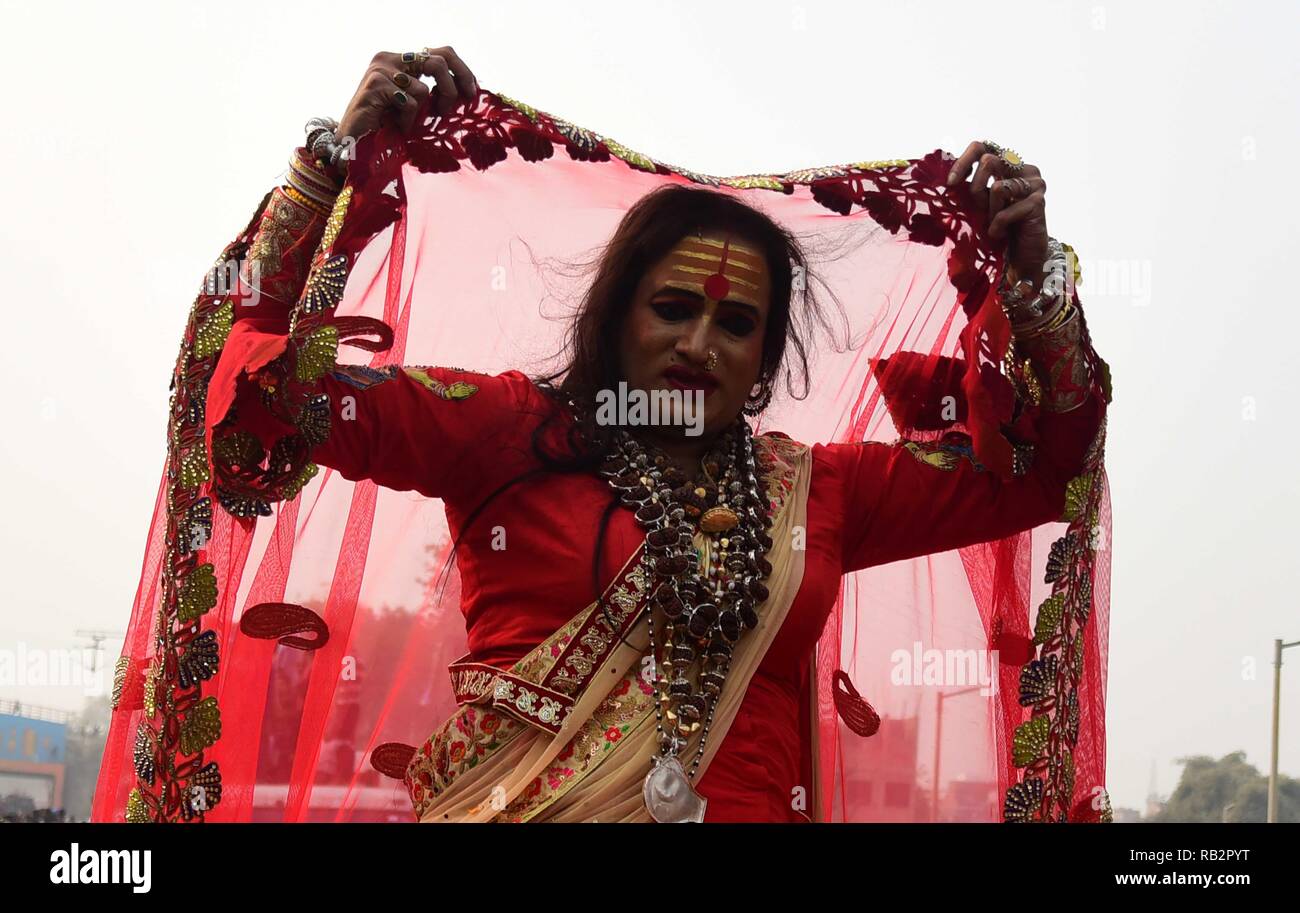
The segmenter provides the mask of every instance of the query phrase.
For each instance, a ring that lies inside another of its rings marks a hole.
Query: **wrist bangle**
[[[1026,301],[1025,296],[1033,284],[1019,278],[1013,266],[1008,266],[1004,272],[998,291],[1004,312],[1012,323],[1036,325],[1043,315],[1053,313],[1066,297],[1065,271],[1067,266],[1065,247],[1058,240],[1048,237],[1048,257],[1043,266],[1044,278],[1041,288],[1033,298]]]
[[[331,118],[312,118],[305,126],[307,136],[306,147],[315,158],[327,163],[331,167],[339,171],[346,172],[350,158],[347,151],[348,147],[338,142],[335,136],[339,123]]]
[[[286,196],[295,202],[324,218],[328,218],[331,210],[324,207],[317,201],[307,197],[290,184],[286,184],[281,187]]]
[[[1064,297],[1047,313],[1037,319],[1019,324],[1012,324],[1012,332],[1018,341],[1024,342],[1054,331],[1064,325],[1076,311],[1070,299]]]
[[[341,188],[325,172],[301,147],[291,156],[289,170],[286,177],[286,184],[327,212],[331,210]]]

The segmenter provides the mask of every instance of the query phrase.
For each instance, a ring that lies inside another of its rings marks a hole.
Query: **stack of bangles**
[[[1013,323],[1012,330],[1017,340],[1025,342],[1040,336],[1054,332],[1059,329],[1073,317],[1076,310],[1070,298],[1063,295],[1051,306],[1049,311],[1041,316],[1022,323]]]
[[[296,148],[289,161],[290,166],[283,188],[285,194],[295,202],[327,218],[341,189],[338,182],[328,171],[324,163],[313,156],[308,146]]]
[[[1000,300],[1011,325],[1013,340],[1008,356],[1018,351],[1019,355],[1012,360],[1014,373],[1022,380],[1033,402],[1052,412],[1067,412],[1081,405],[1088,396],[1092,375],[1090,361],[1084,350],[1086,341],[1079,310],[1067,285],[1066,271],[1069,266],[1066,247],[1054,239],[1049,239],[1049,257],[1044,266],[1045,278],[1039,293],[1028,301],[1025,296],[1032,285],[1016,278],[1013,269],[1009,267],[999,289]]]
[[[1026,289],[1033,288],[1028,282],[1016,278],[1014,269],[1009,267],[999,290],[1001,301],[1017,340],[1024,342],[1044,334],[1054,332],[1068,322],[1076,310],[1067,291],[1066,275],[1067,259],[1064,245],[1050,237],[1048,244],[1049,256],[1044,266],[1045,278],[1041,289],[1033,299],[1025,300]]]
[[[305,145],[310,152],[329,166],[346,172],[350,159],[349,146],[351,140],[347,138],[342,144],[335,136],[340,124],[332,118],[324,117],[313,117],[306,123],[305,128],[307,138]]]

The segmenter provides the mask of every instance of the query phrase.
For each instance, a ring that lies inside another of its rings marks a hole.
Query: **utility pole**
[[[93,629],[93,630],[79,629],[75,632],[76,636],[91,639],[93,652],[91,674],[96,674],[98,670],[98,660],[104,640],[116,639],[126,637],[124,632]]]
[[[937,692],[936,709],[936,724],[931,797],[931,822],[939,822],[939,773],[941,758],[942,723],[944,699],[972,692],[981,691],[984,686],[976,685],[948,692]]]
[[[1280,639],[1274,639],[1274,679],[1272,713],[1272,730],[1270,771],[1268,789],[1267,823],[1277,823],[1277,790],[1279,741],[1281,677],[1282,653],[1284,649],[1300,645],[1300,641],[1285,643]]]

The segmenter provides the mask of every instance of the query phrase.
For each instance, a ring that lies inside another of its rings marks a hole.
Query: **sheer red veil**
[[[707,185],[760,209],[805,242],[811,263],[803,290],[840,303],[849,318],[850,346],[815,338],[809,395],[797,401],[782,389],[756,424],[806,442],[933,440],[950,431],[965,432],[986,471],[1012,477],[1015,442],[1032,443],[1033,405],[1019,399],[1004,362],[1011,331],[994,292],[1004,264],[963,189],[945,190],[950,154],[720,179],[669,165],[504,96],[483,91],[475,101],[405,137],[386,128],[359,141],[348,181],[350,200],[314,281],[345,283],[338,307],[312,308],[310,286],[294,313],[292,335],[340,347],[339,362],[462,366],[493,373],[515,368],[536,376],[552,373],[570,308],[581,298],[583,276],[566,267],[600,249],[629,207],[644,194],[667,183]],[[115,689],[115,709],[95,799],[95,821],[413,821],[410,802],[382,746],[420,744],[455,707],[445,666],[466,651],[455,566],[439,581],[451,546],[441,502],[312,469],[304,441],[285,441],[262,471],[296,474],[302,491],[292,500],[258,505],[251,479],[238,518],[215,489],[205,417],[231,396],[217,370],[230,324],[227,301],[206,282],[190,310],[172,387],[167,455]],[[1105,820],[1110,813],[1104,787],[1110,508],[1099,434],[1060,521],[995,541],[846,575],[816,655],[818,816],[825,820]],[[930,656],[997,655],[995,686],[984,690],[929,680]],[[257,216],[218,261],[242,257]],[[856,693],[879,714],[876,728]]]

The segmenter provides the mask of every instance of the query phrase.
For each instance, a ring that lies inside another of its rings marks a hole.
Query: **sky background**
[[[1142,807],[1154,771],[1161,793],[1176,784],[1179,756],[1243,751],[1263,771],[1268,767],[1272,639],[1300,640],[1294,522],[1300,511],[1295,343],[1300,326],[1289,278],[1296,238],[1300,90],[1300,3],[871,2],[583,3],[340,3],[97,4],[1,3],[5,198],[0,230],[9,346],[0,366],[6,426],[0,446],[6,520],[0,526],[5,604],[0,613],[0,650],[84,647],[77,629],[125,630],[162,461],[168,384],[186,311],[206,269],[280,176],[309,116],[340,116],[374,53],[452,44],[488,90],[501,91],[658,158],[708,173],[778,172],[805,166],[919,155],[989,137],[1015,148],[1044,171],[1051,233],[1077,248],[1083,263],[1082,296],[1095,344],[1114,372],[1107,459],[1115,511],[1108,705],[1110,791],[1116,806]],[[1281,770],[1300,777],[1300,648],[1284,671]],[[77,710],[85,689],[0,685],[0,697]],[[111,666],[121,643],[109,641],[103,663]]]

